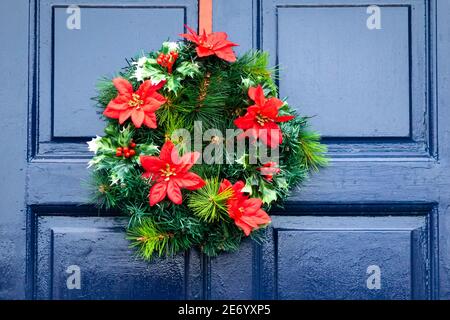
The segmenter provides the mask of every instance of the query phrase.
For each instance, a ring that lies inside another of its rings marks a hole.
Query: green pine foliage
[[[137,247],[140,249],[138,251],[142,258],[146,260],[151,259],[155,253],[161,256],[165,253],[172,253],[173,248],[169,245],[174,235],[170,233],[165,232],[156,226],[156,224],[149,218],[144,218],[137,225],[130,228],[128,232],[128,239],[132,241],[132,247]]]
[[[324,156],[327,151],[326,146],[320,143],[320,136],[317,132],[309,131],[303,131],[299,138],[301,148],[303,155],[302,160],[302,164],[307,170],[312,169],[318,172],[320,167],[324,167],[328,165],[328,159]]]
[[[167,199],[150,208],[148,196],[152,184],[152,180],[142,178],[143,171],[138,155],[158,155],[161,146],[170,138],[182,153],[193,151],[194,139],[186,141],[184,137],[174,135],[182,127],[191,133],[201,123],[203,131],[213,128],[223,131],[223,137],[207,137],[201,142],[203,148],[224,140],[226,128],[237,129],[232,122],[235,118],[244,114],[247,107],[253,103],[247,95],[248,88],[259,85],[263,87],[266,96],[277,96],[277,88],[274,80],[275,70],[268,68],[269,58],[267,52],[251,51],[238,58],[236,62],[230,64],[213,56],[199,59],[192,44],[177,43],[179,56],[171,73],[155,62],[159,53],[170,53],[171,43],[164,43],[161,50],[131,59],[127,66],[112,77],[103,78],[97,85],[98,95],[95,100],[101,112],[118,93],[111,80],[118,75],[131,82],[135,91],[139,88],[142,79],[165,80],[167,84],[159,91],[168,101],[156,112],[158,129],[150,129],[144,126],[136,130],[129,119],[121,126],[116,119],[104,118],[106,124],[104,136],[97,140],[95,154],[90,163],[92,171],[92,201],[100,208],[118,210],[129,217],[127,236],[139,256],[147,261],[156,256],[174,255],[195,246],[209,256],[237,250],[245,235],[229,216],[227,202],[232,196],[232,190],[218,192],[221,179],[227,179],[233,183],[239,180],[245,181],[245,191],[252,197],[258,197],[262,199],[266,211],[275,205],[281,206],[284,200],[288,198],[291,190],[307,179],[309,173],[327,165],[326,146],[320,143],[320,136],[308,128],[308,118],[298,115],[294,109],[286,103],[280,110],[280,115],[295,115],[295,119],[280,124],[283,135],[278,166],[281,172],[270,179],[263,176],[259,170],[263,163],[250,164],[248,154],[242,155],[237,160],[234,154],[226,155],[232,163],[218,164],[197,164],[191,169],[207,182],[206,186],[195,191],[183,190],[183,204],[175,205]],[[136,155],[129,158],[116,156],[116,148],[128,146],[135,142]],[[257,241],[264,241],[264,227],[251,232],[251,238]]]
[[[227,202],[233,195],[232,189],[226,189],[219,193],[219,189],[220,183],[217,178],[213,179],[206,179],[206,186],[194,192],[189,196],[188,205],[192,212],[202,220],[209,223],[218,221],[224,219],[227,215]]]

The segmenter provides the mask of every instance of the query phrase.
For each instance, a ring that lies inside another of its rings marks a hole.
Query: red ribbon
[[[199,34],[203,33],[203,29],[208,34],[212,32],[212,1],[214,0],[199,0]]]

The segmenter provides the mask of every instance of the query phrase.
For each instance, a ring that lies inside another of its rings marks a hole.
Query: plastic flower
[[[87,142],[89,151],[94,152],[92,153],[96,154],[100,146],[99,147],[99,143],[102,138],[101,136],[96,135],[96,137],[92,139],[93,140]]]
[[[238,46],[239,45],[227,40],[228,35],[224,32],[214,32],[207,35],[204,29],[203,34],[199,35],[193,30],[187,26],[186,27],[191,34],[181,34],[181,36],[196,44],[197,44],[196,52],[199,57],[204,57],[214,55],[226,61],[231,62],[236,61],[236,57],[231,47]]]
[[[147,56],[144,56],[140,57],[137,61],[132,63],[132,65],[136,65],[138,67],[142,68],[148,60],[149,58],[145,57]]]
[[[262,167],[258,168],[257,169],[266,180],[270,182],[273,178],[273,175],[279,174],[281,170],[281,169],[277,167],[277,163],[272,161],[265,163]]]
[[[163,46],[167,47],[169,50],[170,51],[177,51],[179,48],[179,46],[177,42],[163,42]]]
[[[133,74],[132,78],[135,78],[137,81],[142,82],[147,75],[148,72],[145,69],[145,65],[149,59],[148,57],[142,56],[144,57],[140,57],[136,62],[132,62],[132,65],[135,66],[134,74]]]
[[[258,198],[250,198],[241,191],[245,184],[240,180],[233,185],[226,179],[224,179],[219,189],[219,193],[230,188],[233,190],[233,195],[227,202],[229,216],[234,220],[236,225],[241,228],[246,236],[249,236],[253,230],[258,228],[262,225],[265,225],[271,222],[271,219],[265,211],[261,209],[262,204],[262,200]]]
[[[155,113],[166,100],[162,95],[157,92],[165,84],[164,80],[155,85],[151,81],[147,80],[142,83],[136,92],[134,92],[131,83],[125,79],[121,78],[116,78],[112,80],[118,92],[118,94],[116,98],[110,101],[103,113],[107,117],[119,120],[119,124],[123,124],[130,116],[135,127],[140,128],[143,124],[150,128],[157,128],[156,116]]]
[[[157,204],[167,196],[174,204],[182,204],[182,196],[181,189],[195,190],[201,188],[205,185],[205,181],[198,175],[189,171],[200,156],[200,152],[192,152],[184,154],[180,159],[178,152],[173,143],[169,140],[162,147],[159,158],[154,156],[140,156],[140,162],[145,171],[142,176],[156,182],[150,190],[149,197],[150,206]]]
[[[294,116],[288,115],[282,116],[278,116],[278,110],[283,105],[282,101],[274,97],[270,98],[265,98],[261,84],[256,87],[250,87],[248,91],[248,96],[256,103],[248,108],[245,115],[234,120],[235,125],[239,128],[245,131],[243,135],[255,138],[256,139],[260,139],[270,148],[276,147],[282,143],[282,134],[280,128],[277,123],[289,121],[294,118]]]

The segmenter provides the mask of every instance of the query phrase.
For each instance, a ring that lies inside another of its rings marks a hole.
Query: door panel
[[[272,64],[280,64],[278,73],[280,93],[303,114],[312,115],[313,126],[324,134],[324,142],[328,144],[331,164],[293,194],[284,210],[273,212],[273,224],[263,245],[245,241],[239,252],[208,259],[194,250],[166,260],[143,263],[134,256],[123,233],[126,221],[114,213],[101,213],[86,204],[88,193],[86,163],[91,156],[84,141],[101,132],[102,125],[90,99],[95,93],[95,82],[104,74],[111,75],[140,50],[153,50],[169,37],[175,40],[185,24],[197,27],[198,4],[196,0],[45,0],[41,1],[7,0],[0,3],[0,25],[6,32],[1,34],[0,69],[7,78],[0,88],[2,144],[9,149],[1,156],[0,249],[0,298],[81,299],[199,299],[203,298],[226,299],[450,299],[450,228],[449,211],[450,117],[450,63],[449,1],[443,0],[371,0],[381,11],[381,29],[370,30],[366,27],[368,2],[361,0],[213,0],[214,30],[224,30],[241,46],[236,49],[240,54],[251,48],[269,50]],[[81,30],[66,29],[67,5],[81,6]],[[72,265],[81,267],[81,289],[67,289],[67,268]]]
[[[409,6],[382,6],[382,30],[369,30],[366,26],[367,15],[366,10],[367,6],[342,6],[346,3],[341,1],[342,5],[324,6],[277,6],[277,47],[276,52],[280,65],[280,94],[298,103],[298,110],[309,115],[328,115],[314,117],[311,122],[314,127],[322,133],[324,137],[339,138],[357,137],[386,138],[391,137],[406,138],[410,136],[410,52],[422,54],[420,58],[414,55],[411,59],[415,62],[414,67],[423,67],[423,51],[416,50],[424,46],[423,33],[415,32],[410,45],[409,36],[413,25],[424,24],[423,7],[415,8],[412,24],[409,23],[410,11]],[[424,93],[422,89],[418,94],[420,99],[412,99],[417,102],[424,101]],[[390,117],[389,122],[384,119],[388,113]],[[421,109],[421,104],[414,107]],[[349,121],[356,123],[349,126]]]
[[[67,19],[66,6],[53,6],[52,19],[44,14],[41,15],[40,34],[42,43],[49,43],[52,50],[52,66],[51,70],[44,69],[41,75],[43,80],[47,76],[44,71],[50,71],[52,75],[53,96],[52,101],[53,106],[52,133],[53,138],[89,137],[102,133],[103,123],[97,115],[91,99],[96,95],[95,86],[100,76],[109,75],[123,67],[126,62],[124,59],[138,55],[143,50],[157,49],[167,38],[177,39],[179,33],[183,33],[183,24],[187,22],[185,18],[186,7],[156,7],[149,3],[141,3],[141,7],[136,7],[137,3],[131,3],[127,6],[111,6],[112,2],[106,2],[90,7],[81,6],[81,30],[71,30],[64,27]],[[41,46],[41,59],[47,59],[45,54],[48,48]],[[46,42],[47,37],[53,37],[53,41]],[[162,24],[165,32],[154,32],[161,29]],[[129,36],[132,31],[134,36]],[[40,88],[45,91],[45,86]]]
[[[181,255],[166,259],[156,259],[149,263],[143,261],[134,255],[132,250],[128,247],[129,243],[124,237],[124,227],[127,219],[110,217],[98,217],[62,216],[48,215],[40,209],[36,214],[37,250],[37,298],[44,299],[170,299],[190,298],[186,295],[192,275],[199,273],[195,268],[199,266],[199,257],[197,253]],[[75,266],[79,268],[80,286],[79,290],[68,287],[67,283],[70,275],[76,275],[70,266]],[[189,267],[190,262],[193,268]]]
[[[281,1],[263,1],[263,48],[272,52],[272,61],[280,66],[279,77],[280,95],[289,97],[296,104],[300,112],[310,115],[313,127],[322,133],[334,156],[345,157],[429,157],[435,153],[433,138],[436,132],[433,106],[428,99],[428,76],[431,66],[427,64],[427,54],[431,44],[426,36],[430,29],[426,2],[422,0],[403,1],[401,5],[391,1],[379,0],[372,3],[380,7],[381,29],[369,29],[366,24],[369,17],[366,2],[357,0],[311,1]]]
[[[432,98],[436,92],[436,88],[430,79],[436,71],[437,65],[432,53],[435,48],[436,1],[410,0],[401,2],[378,0],[371,3],[380,7],[382,29],[369,29],[365,23],[369,17],[366,2],[357,0],[310,1],[306,0],[269,0],[262,2],[262,47],[272,53],[272,62],[280,65],[279,76],[280,93],[296,103],[300,112],[313,116],[313,126],[323,133],[333,159],[330,166],[316,175],[292,199],[293,205],[274,219],[273,240],[262,255],[268,261],[264,268],[269,274],[263,275],[267,296],[283,299],[428,299],[438,296],[438,269],[438,228],[429,222],[436,221],[441,209],[448,201],[448,196],[440,196],[442,186],[448,184],[448,177],[443,175],[443,161],[438,152],[438,140],[437,121],[443,118]],[[364,285],[367,278],[366,269],[371,263],[380,267],[382,283],[380,289],[369,289]],[[419,219],[414,209],[419,202],[426,208]],[[325,218],[328,212],[333,213],[333,218]],[[325,212],[314,210],[320,206]],[[292,280],[291,274],[300,274]],[[383,279],[389,283],[383,288]],[[301,210],[294,209],[300,203]]]
[[[255,258],[252,252],[254,245],[249,239],[243,241],[241,247],[237,253],[229,253],[211,259],[206,273],[208,286],[207,289],[207,298],[216,299],[252,299],[255,293],[253,290],[255,278],[257,278],[257,270],[255,270]]]
[[[193,0],[150,1],[146,0],[110,1],[99,0],[85,1],[75,1],[45,0],[38,2],[36,20],[37,27],[34,34],[37,47],[37,88],[39,94],[37,98],[35,130],[39,133],[33,136],[35,147],[33,159],[86,158],[90,156],[85,147],[85,141],[91,137],[102,133],[103,124],[91,98],[96,95],[95,86],[102,76],[112,76],[127,63],[126,59],[140,55],[144,51],[159,49],[162,42],[170,38],[174,40],[179,38],[178,34],[183,32],[184,24],[197,25],[197,2]],[[80,29],[70,29],[65,26],[71,14],[66,11],[69,5],[77,5],[80,10]]]
[[[335,207],[325,206],[310,212],[294,211],[288,216],[276,216],[273,220],[273,242],[264,247],[263,261],[265,276],[272,281],[262,290],[266,298],[293,299],[427,299],[431,297],[431,278],[430,262],[436,262],[437,252],[431,247],[436,240],[435,209],[431,206],[417,205],[413,207],[397,206],[389,208],[365,205],[364,207]]]

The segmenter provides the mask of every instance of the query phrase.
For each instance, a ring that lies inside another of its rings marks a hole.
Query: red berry
[[[132,148],[129,152],[130,157],[131,156],[134,156],[136,153],[137,152],[133,149]]]
[[[123,147],[123,152],[125,153],[129,152],[129,148],[127,147]]]
[[[135,148],[136,147],[136,143],[132,142],[131,141],[130,146],[131,148]]]
[[[122,147],[117,147],[116,151],[120,151],[121,152],[122,151]]]
[[[130,153],[128,152],[126,152],[125,155],[126,158],[129,158],[130,157]]]
[[[122,151],[116,151],[116,155],[117,157],[121,157],[122,155]]]

